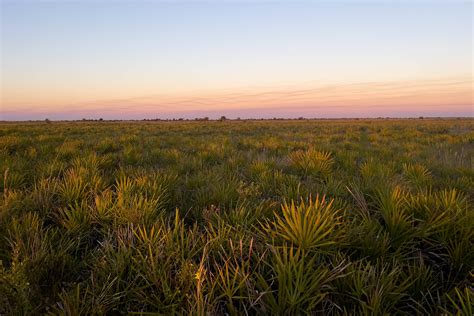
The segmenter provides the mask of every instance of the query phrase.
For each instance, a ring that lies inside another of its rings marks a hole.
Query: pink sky
[[[242,118],[257,117],[271,118],[276,117],[369,117],[388,116],[405,117],[425,115],[440,116],[473,116],[473,81],[469,76],[432,80],[417,80],[374,82],[363,82],[347,84],[308,82],[299,85],[250,88],[240,88],[193,91],[113,99],[91,100],[73,103],[53,102],[41,104],[18,103],[10,110],[3,111],[4,119],[20,119],[23,113],[28,113],[32,119],[50,118],[55,119],[103,118],[108,119],[175,118],[181,117],[188,118],[207,116],[214,118],[223,115]]]

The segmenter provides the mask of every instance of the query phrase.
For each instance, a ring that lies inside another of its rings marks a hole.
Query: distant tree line
[[[241,119],[240,117],[234,118],[229,118],[225,116],[221,116],[220,118],[212,119],[206,116],[207,117],[185,118],[170,118],[166,119],[158,118],[146,119],[148,118],[140,119],[114,119],[104,120],[103,118],[95,119],[90,119],[84,118],[80,120],[85,122],[98,122],[107,121],[111,122],[130,121],[162,121],[166,122],[173,121],[229,121],[252,121],[275,120],[285,120],[289,121],[294,120],[359,120],[363,119],[372,120],[379,120],[414,119],[426,119],[422,116],[411,118],[402,118],[388,117],[366,118],[319,118],[315,117],[311,118],[304,117],[292,118],[275,117],[271,118],[249,118]],[[47,118],[43,121],[48,124],[49,124],[53,121]],[[439,117],[428,117],[431,119],[442,119]],[[58,120],[61,121],[79,121],[79,120]],[[456,119],[462,119],[461,117]],[[28,121],[34,121],[33,119]]]

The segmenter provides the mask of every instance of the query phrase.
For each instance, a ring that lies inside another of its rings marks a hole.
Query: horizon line
[[[197,122],[222,121],[273,121],[277,120],[284,121],[318,120],[396,120],[405,120],[436,119],[468,119],[466,120],[474,119],[474,116],[427,116],[421,115],[419,116],[371,116],[349,117],[306,117],[302,116],[300,117],[279,117],[269,118],[257,117],[251,118],[229,117],[223,116],[220,118],[203,117],[189,118],[178,117],[174,118],[153,118],[131,119],[112,119],[94,118],[72,119],[51,119],[47,118],[43,119],[17,120],[0,120],[0,123],[6,123],[39,122],[117,122],[130,122],[157,121],[174,122],[178,121]]]

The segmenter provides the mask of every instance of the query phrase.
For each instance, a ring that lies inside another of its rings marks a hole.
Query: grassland
[[[0,123],[0,314],[106,314],[151,312],[165,314],[266,314],[270,315],[329,314],[381,315],[390,314],[448,314],[473,315],[474,219],[474,130],[473,119],[417,120],[140,122],[82,122]]]

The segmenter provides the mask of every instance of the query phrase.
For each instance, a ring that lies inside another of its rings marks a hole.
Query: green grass
[[[218,315],[265,314],[274,315],[327,314],[342,315],[431,314],[472,315],[474,259],[474,121],[470,119],[418,120],[341,120],[158,122],[103,122],[0,123],[0,314],[179,314]]]

